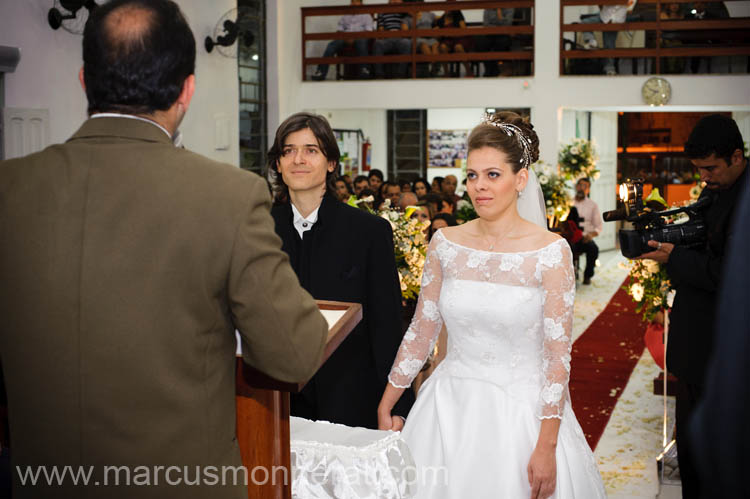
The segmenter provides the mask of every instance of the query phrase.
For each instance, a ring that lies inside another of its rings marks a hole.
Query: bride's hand
[[[390,411],[379,408],[378,411],[378,430],[383,430],[402,431],[404,424],[404,420],[399,416],[391,415]]]
[[[554,493],[556,486],[556,462],[555,449],[551,448],[547,449],[537,446],[533,452],[527,467],[528,478],[531,486],[531,499],[544,499],[549,497]]]

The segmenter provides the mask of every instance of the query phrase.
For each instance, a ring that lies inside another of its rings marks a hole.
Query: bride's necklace
[[[493,251],[496,244],[501,242],[508,238],[515,230],[515,223],[513,227],[512,227],[501,236],[498,238],[490,239],[487,233],[482,229],[482,236],[488,244],[488,251]]]

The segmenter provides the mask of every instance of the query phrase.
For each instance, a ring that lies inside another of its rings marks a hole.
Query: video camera
[[[706,240],[706,227],[701,213],[711,202],[711,198],[707,196],[688,206],[661,211],[655,211],[643,201],[643,179],[629,179],[619,187],[620,208],[603,213],[603,218],[606,222],[624,220],[633,223],[634,229],[621,229],[618,234],[622,254],[627,258],[635,258],[654,249],[647,244],[649,240],[654,240],[689,247],[697,247],[703,245]],[[665,218],[680,213],[686,213],[688,217],[687,221],[680,223],[668,223]]]

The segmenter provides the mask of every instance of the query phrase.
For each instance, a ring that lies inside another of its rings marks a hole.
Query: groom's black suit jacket
[[[282,248],[288,255],[302,286],[316,299],[354,302],[363,304],[363,319],[299,394],[291,396],[291,415],[355,426],[377,428],[377,407],[387,381],[387,377],[402,339],[400,286],[394,258],[392,230],[388,221],[347,205],[327,195],[319,208],[318,220],[301,240],[293,225],[293,213],[289,203],[275,205],[272,210],[276,231],[283,241]],[[392,413],[406,417],[414,399],[414,392],[407,388]]]

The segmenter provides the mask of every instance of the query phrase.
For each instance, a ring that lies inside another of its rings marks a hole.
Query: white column
[[[592,182],[590,198],[596,202],[602,212],[616,209],[617,137],[617,112],[591,112],[591,137],[596,143],[596,149],[599,156],[597,167],[600,171],[600,177]],[[596,239],[596,243],[602,251],[616,248],[616,224],[612,222],[605,222],[603,232]]]

